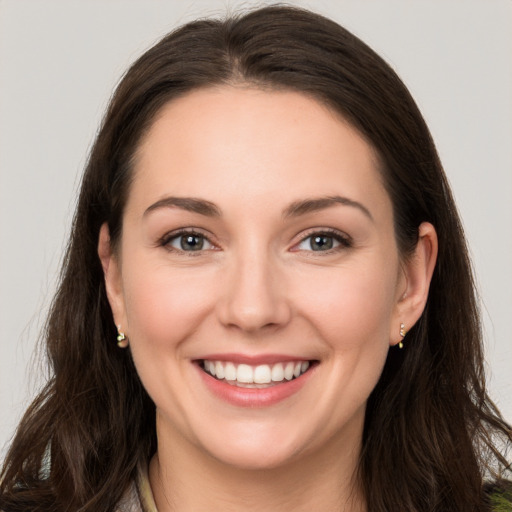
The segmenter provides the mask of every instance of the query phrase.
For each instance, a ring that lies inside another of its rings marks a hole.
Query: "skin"
[[[99,249],[114,319],[127,335],[140,379],[157,406],[158,450],[150,465],[150,480],[159,511],[229,510],[366,510],[355,476],[367,398],[379,379],[389,348],[400,341],[400,322],[411,328],[424,309],[438,247],[434,227],[422,223],[417,248],[408,261],[401,261],[394,234],[392,205],[377,168],[377,157],[369,144],[348,123],[316,101],[296,92],[269,92],[247,87],[223,87],[191,92],[164,107],[138,149],[133,182],[125,210],[120,250],[114,255],[110,249],[107,226],[101,228]],[[300,390],[287,399],[266,407],[238,407],[211,394],[193,361],[212,353],[281,354],[318,362]],[[220,214],[212,216],[175,206],[151,206],[168,197],[203,199],[213,204]],[[290,206],[298,201],[336,196],[351,200],[291,214]],[[185,227],[205,237],[202,251],[183,251],[177,231]],[[333,249],[313,250],[311,235],[321,233]]]

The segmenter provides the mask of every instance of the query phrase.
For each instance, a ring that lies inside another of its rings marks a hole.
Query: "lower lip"
[[[235,406],[253,408],[270,406],[283,401],[295,394],[306,384],[315,369],[316,365],[297,378],[274,385],[267,388],[247,388],[239,387],[217,379],[207,373],[197,364],[195,364],[202,380],[206,386],[215,396],[228,403]]]

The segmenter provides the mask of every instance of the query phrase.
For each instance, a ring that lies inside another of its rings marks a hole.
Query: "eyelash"
[[[158,245],[163,247],[167,250],[179,254],[185,254],[188,256],[196,256],[202,253],[205,249],[200,249],[196,251],[187,251],[173,247],[170,244],[171,242],[180,238],[180,237],[187,236],[199,237],[211,245],[215,247],[215,244],[203,233],[193,228],[186,229],[181,229],[177,231],[174,231],[165,235],[158,241]]]
[[[324,255],[332,254],[344,249],[352,248],[353,244],[352,239],[345,234],[334,229],[311,229],[301,238],[299,242],[294,245],[292,249],[293,252],[304,251],[312,253],[320,253]],[[169,244],[173,241],[185,236],[190,236],[199,237],[214,247],[216,247],[214,243],[203,233],[193,228],[189,228],[172,232],[165,235],[158,241],[158,245],[164,247],[169,251],[190,256],[196,256],[209,249],[202,249],[187,251],[173,247]],[[324,251],[318,251],[299,249],[296,247],[315,236],[318,237],[326,237],[334,239],[339,245]]]
[[[329,255],[345,249],[351,248],[353,245],[352,239],[347,235],[337,230],[329,228],[323,229],[316,228],[309,230],[303,235],[298,243],[293,246],[296,247],[314,237],[326,237],[334,239],[340,245],[324,251],[320,251],[306,250],[310,253],[319,253],[323,255]],[[302,250],[297,248],[293,251],[300,251]]]

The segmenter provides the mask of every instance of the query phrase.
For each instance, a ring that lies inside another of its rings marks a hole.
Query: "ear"
[[[403,323],[406,331],[410,329],[420,318],[426,305],[429,289],[437,258],[438,246],[437,234],[432,224],[425,222],[419,226],[417,244],[413,252],[402,265],[402,275],[398,300],[396,306],[396,312],[395,319],[391,326],[390,345],[396,345],[402,340],[400,324]]]
[[[113,253],[110,241],[109,229],[107,223],[104,223],[100,229],[98,245],[98,253],[102,266],[104,275],[107,297],[111,307],[113,315],[113,320],[116,326],[121,326],[121,330],[125,330],[127,322],[126,321],[124,298],[122,287],[121,271],[119,258]]]

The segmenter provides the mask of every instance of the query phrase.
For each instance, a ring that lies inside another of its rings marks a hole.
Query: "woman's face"
[[[169,103],[160,113],[138,150],[133,182],[125,210],[120,253],[104,263],[114,318],[128,337],[138,373],[158,411],[158,435],[226,463],[247,468],[273,467],[339,446],[359,448],[367,398],[379,379],[390,344],[398,343],[408,282],[396,246],[391,202],[383,186],[374,151],[352,127],[316,101],[296,92],[274,92],[228,86],[196,91]]]

